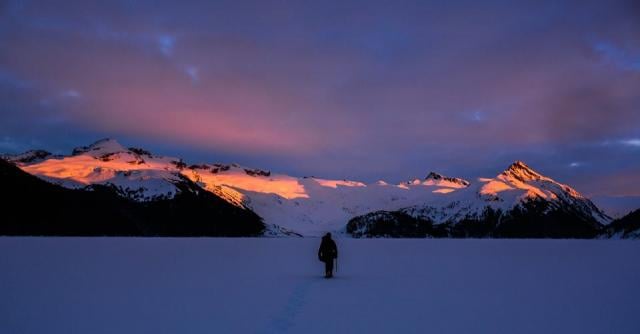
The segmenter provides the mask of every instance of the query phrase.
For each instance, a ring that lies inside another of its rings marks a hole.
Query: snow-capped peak
[[[509,178],[514,178],[520,181],[525,182],[535,180],[539,180],[548,179],[548,178],[535,171],[523,162],[521,161],[516,161],[509,166],[506,170],[501,173],[501,175]]]
[[[20,154],[10,155],[4,155],[0,156],[2,158],[8,161],[15,163],[23,163],[23,164],[39,162],[49,157],[51,157],[51,153],[47,151],[43,150],[30,150]]]
[[[73,150],[73,155],[78,155],[86,153],[95,157],[104,156],[110,154],[122,152],[126,152],[129,150],[123,146],[114,139],[109,138],[105,138],[97,141],[91,145],[82,147],[78,147]]]
[[[451,184],[455,184],[464,187],[468,186],[470,184],[469,181],[459,178],[452,177],[448,177],[438,173],[432,172],[430,172],[425,179],[426,182],[432,181],[434,183],[441,183],[445,182]]]

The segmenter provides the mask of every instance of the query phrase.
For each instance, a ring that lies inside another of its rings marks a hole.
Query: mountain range
[[[424,178],[396,184],[380,181],[368,184],[355,181],[291,176],[233,164],[188,164],[182,159],[155,155],[145,149],[124,147],[114,139],[103,139],[88,146],[78,147],[68,156],[54,155],[40,149],[16,155],[4,155],[0,170],[0,180],[4,183],[5,223],[0,225],[0,235],[132,235],[155,236],[318,236],[329,231],[350,237],[482,237],[545,238],[591,238],[602,237],[637,238],[640,234],[637,213],[615,221],[588,199],[572,188],[537,172],[522,161],[516,161],[494,177],[466,180],[431,172]],[[8,208],[34,208],[18,210]]]

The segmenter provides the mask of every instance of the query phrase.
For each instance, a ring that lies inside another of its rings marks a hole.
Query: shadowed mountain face
[[[548,202],[541,200],[532,200],[521,204],[506,212],[488,207],[480,214],[453,221],[437,224],[426,215],[415,215],[410,209],[391,212],[378,212],[354,218],[347,225],[347,232],[356,237],[383,237],[402,238],[406,237],[421,238],[427,237],[480,238],[595,238],[602,232],[602,225],[596,220],[570,207],[555,207]]]
[[[21,170],[12,164],[0,159],[0,184],[2,184],[0,200],[3,204],[3,218],[0,224],[0,235],[94,236],[257,236],[263,233],[264,225],[259,217],[249,210],[235,206],[209,192],[203,190],[194,183],[186,179],[176,182],[177,193],[173,198],[139,202],[121,196],[112,187],[104,185],[94,185],[84,189],[68,189],[44,181]]]
[[[638,209],[621,218],[614,221],[606,228],[604,236],[609,237],[613,237],[627,239],[640,239],[640,209]]]

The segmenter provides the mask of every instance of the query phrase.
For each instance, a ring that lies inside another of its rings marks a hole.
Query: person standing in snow
[[[329,278],[333,277],[333,271],[334,259],[337,259],[338,253],[336,243],[332,239],[330,233],[327,233],[322,239],[320,247],[318,251],[318,256],[319,260],[325,263],[325,278]]]

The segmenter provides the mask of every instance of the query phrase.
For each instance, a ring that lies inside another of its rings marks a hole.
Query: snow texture
[[[321,278],[323,267],[316,257],[319,238],[206,239],[72,238],[0,238],[0,331],[4,333],[439,333],[564,333],[640,333],[640,290],[637,283],[640,279],[640,243],[608,240],[399,240],[381,239],[369,240],[337,239],[340,255],[337,277],[329,280]]]

